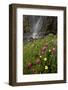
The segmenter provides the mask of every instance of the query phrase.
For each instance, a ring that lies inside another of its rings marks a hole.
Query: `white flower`
[[[40,58],[42,57],[41,55]]]
[[[50,48],[49,51],[50,52],[51,52]]]
[[[47,61],[47,58],[44,58],[44,61]]]
[[[46,71],[48,68],[48,66],[45,66]]]

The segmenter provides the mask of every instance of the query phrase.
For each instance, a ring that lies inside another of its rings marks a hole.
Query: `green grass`
[[[43,38],[30,41],[31,42],[24,43],[23,48],[23,74],[34,74],[49,73],[57,73],[57,36],[52,34],[51,34],[47,35],[47,36]],[[46,47],[46,50],[42,50],[43,47]],[[44,54],[41,53],[44,51]],[[39,63],[36,62],[39,61]],[[32,66],[29,65],[30,63],[31,65]],[[54,49],[56,50],[53,50]]]

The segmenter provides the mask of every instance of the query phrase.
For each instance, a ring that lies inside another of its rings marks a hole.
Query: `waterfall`
[[[33,30],[32,35],[33,40],[34,39],[39,37],[39,32],[42,26],[43,21],[42,18],[43,17],[39,17],[37,21],[35,21],[36,17],[35,19],[35,15],[33,18],[34,20],[33,21],[33,25],[32,32]]]

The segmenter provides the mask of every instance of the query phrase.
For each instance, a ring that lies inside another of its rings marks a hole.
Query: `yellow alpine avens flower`
[[[47,61],[47,58],[44,58],[44,61]]]
[[[39,57],[42,58],[41,54]]]
[[[46,71],[48,68],[48,66],[45,66]]]
[[[49,51],[50,52],[51,52],[50,48]]]

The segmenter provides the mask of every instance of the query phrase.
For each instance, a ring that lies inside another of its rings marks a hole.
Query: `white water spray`
[[[34,24],[32,29],[33,29],[33,34],[32,34],[32,37],[34,39],[39,37],[39,34],[38,34],[42,26],[42,23],[43,23],[42,18],[40,16],[39,19],[37,20],[37,22],[34,22]],[[34,21],[35,21],[35,20]]]

